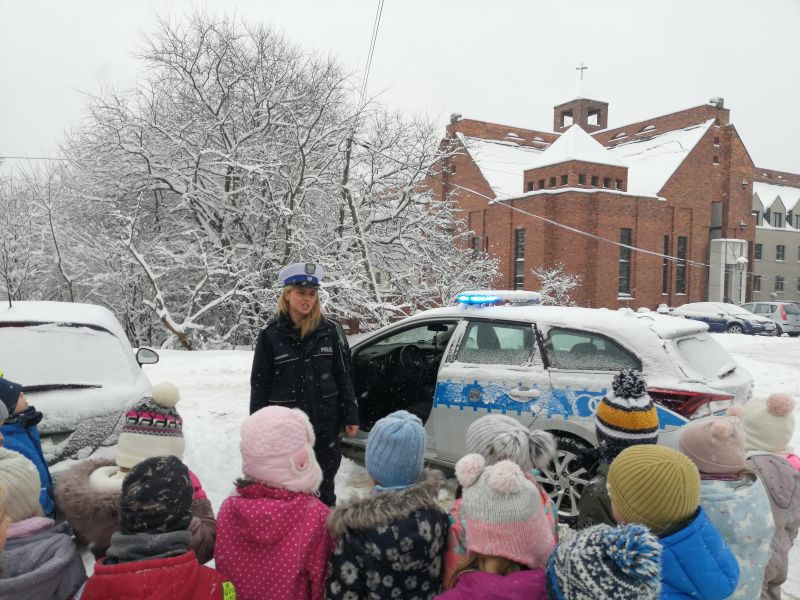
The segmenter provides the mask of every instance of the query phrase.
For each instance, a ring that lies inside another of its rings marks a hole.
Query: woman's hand
[[[358,433],[359,429],[359,425],[346,425],[345,428],[345,432],[348,437],[353,437]]]

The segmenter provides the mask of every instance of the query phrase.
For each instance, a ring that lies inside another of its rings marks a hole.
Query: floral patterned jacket
[[[447,539],[448,516],[437,504],[436,500],[442,481],[441,473],[428,470],[417,484],[403,490],[379,492],[337,507],[328,520],[330,531],[337,540],[331,562],[331,569],[326,590],[326,598],[330,600],[382,600],[386,599],[429,600],[441,592],[443,577],[443,556]]]

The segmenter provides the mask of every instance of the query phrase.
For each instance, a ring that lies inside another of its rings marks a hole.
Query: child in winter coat
[[[301,410],[268,405],[247,418],[242,425],[240,445],[244,478],[237,481],[235,493],[225,500],[219,512],[215,558],[216,568],[234,582],[239,600],[323,600],[333,541],[328,532],[326,522],[330,510],[316,495],[322,480],[322,472],[313,452],[315,437],[309,418]]]
[[[376,485],[369,496],[336,506],[329,519],[329,527],[337,542],[333,553],[326,595],[328,600],[371,599],[413,599],[430,600],[442,590],[443,556],[446,543],[448,516],[436,503],[443,478],[439,472],[423,472],[426,436],[421,419],[401,409],[379,420],[370,431],[366,447],[366,468]]]
[[[550,558],[547,569],[547,589],[549,600],[598,600],[603,599],[626,600],[657,600],[661,589],[661,562],[662,548],[657,537],[644,526],[634,524],[615,527],[601,524],[580,531],[560,542]]]
[[[478,419],[471,424],[466,433],[466,449],[468,454],[480,454],[489,466],[504,460],[509,460],[518,465],[533,485],[532,490],[553,531],[557,531],[557,514],[547,494],[535,480],[534,469],[543,469],[555,458],[556,448],[555,441],[550,433],[542,431],[532,431],[515,419],[507,415],[491,414]],[[461,514],[462,499],[458,498],[450,511],[448,541],[445,556],[445,588],[449,588],[453,585],[452,578],[457,568],[469,559],[466,543],[466,521]]]
[[[735,416],[713,417],[692,421],[683,427],[679,443],[679,450],[693,461],[699,470],[701,479],[701,505],[710,520],[721,534],[739,564],[740,573],[738,586],[731,598],[746,600],[752,600],[759,597],[766,566],[771,554],[770,545],[774,531],[773,519],[768,496],[763,484],[755,476],[746,463],[744,430],[740,418]]]
[[[745,443],[748,465],[754,470],[766,489],[770,500],[775,528],[771,543],[772,553],[766,568],[761,595],[762,599],[779,600],[781,596],[780,587],[786,580],[788,573],[788,554],[795,541],[800,523],[800,474],[787,458],[792,454],[789,446],[795,427],[793,398],[784,394],[772,394],[765,400],[752,400],[742,407],[734,407],[731,412],[742,415],[745,432]]]
[[[442,600],[466,600],[474,598],[489,600],[513,599],[526,600],[546,600],[544,567],[555,544],[553,525],[546,512],[550,510],[550,503],[542,503],[535,483],[526,478],[519,466],[508,459],[487,467],[484,457],[478,454],[468,454],[457,462],[456,475],[463,488],[463,499],[459,515],[468,525],[467,541],[470,558],[459,566],[453,577],[453,588],[438,597]]]
[[[172,383],[163,382],[153,387],[152,397],[146,397],[125,412],[126,421],[121,432],[115,460],[93,459],[81,462],[73,466],[59,478],[55,490],[58,506],[73,527],[77,536],[90,545],[96,559],[103,557],[113,534],[119,527],[118,506],[122,483],[128,471],[139,462],[150,457],[170,455],[182,459],[185,447],[182,429],[182,421],[175,407],[179,399],[179,390]],[[197,477],[190,472],[194,493],[191,522],[189,528],[192,537],[191,546],[201,564],[213,559],[216,523],[212,507]]]
[[[81,600],[105,600],[115,598],[130,600],[227,600],[236,598],[235,589],[228,579],[213,569],[200,565],[190,547],[191,534],[187,529],[192,519],[193,487],[187,467],[175,456],[161,456],[144,460],[136,464],[124,478],[119,499],[119,530],[113,534],[106,557],[96,562],[94,572],[82,590]]]
[[[39,474],[40,480],[40,503],[46,515],[52,516],[55,508],[53,497],[53,482],[43,453],[38,429],[38,425],[43,417],[42,413],[37,411],[33,406],[29,406],[22,390],[22,386],[3,377],[0,372],[0,403],[3,407],[2,413],[5,417],[2,425],[0,438],[4,447],[20,453],[34,463]]]
[[[5,449],[0,449],[0,485],[5,491],[5,501],[0,510],[0,522],[8,521],[4,548],[0,557],[0,597],[4,600],[29,600],[33,599],[66,600],[74,595],[86,579],[84,566],[67,523],[55,524],[53,520],[42,516],[42,509],[39,503],[40,481],[38,472],[33,463],[19,453]]]
[[[626,449],[618,455],[609,468],[608,487],[614,518],[620,524],[636,523],[644,525],[659,537],[662,547],[661,599],[721,600],[729,597],[738,585],[739,568],[735,558],[699,503],[700,499],[700,476],[697,468],[686,456],[672,449],[655,445],[638,445]]]
[[[656,444],[658,440],[658,416],[655,406],[647,393],[646,382],[638,371],[626,369],[615,375],[612,384],[613,394],[602,399],[597,408],[595,416],[595,428],[598,441],[597,454],[599,464],[594,476],[585,487],[578,504],[577,528],[581,529],[599,524],[615,525],[611,510],[606,483],[610,465],[620,452],[628,447],[641,444]]]

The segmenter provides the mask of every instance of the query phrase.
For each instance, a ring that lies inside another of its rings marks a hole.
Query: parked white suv
[[[471,303],[421,312],[361,338],[352,347],[354,383],[360,409],[362,431],[356,438],[343,440],[349,454],[355,457],[363,450],[369,430],[378,419],[395,410],[405,409],[421,417],[428,433],[427,460],[449,468],[465,453],[465,433],[472,421],[490,412],[504,413],[516,418],[529,427],[551,431],[558,439],[559,455],[554,466],[541,478],[565,519],[576,516],[578,497],[589,475],[574,461],[580,451],[596,444],[593,417],[599,400],[610,391],[613,376],[624,367],[642,371],[659,414],[661,443],[676,446],[679,428],[690,419],[722,412],[734,402],[743,403],[752,395],[753,379],[707,332],[706,323],[651,313],[570,307],[480,305],[480,296],[472,293]],[[498,291],[495,296],[501,303],[505,295]]]

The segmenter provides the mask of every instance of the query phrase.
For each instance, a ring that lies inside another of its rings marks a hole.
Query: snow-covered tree
[[[541,265],[531,270],[532,274],[539,280],[540,284],[541,303],[545,305],[574,306],[575,302],[570,295],[571,291],[579,287],[581,283],[581,277],[566,270],[565,266],[561,263],[558,263],[553,266],[547,266]]]

